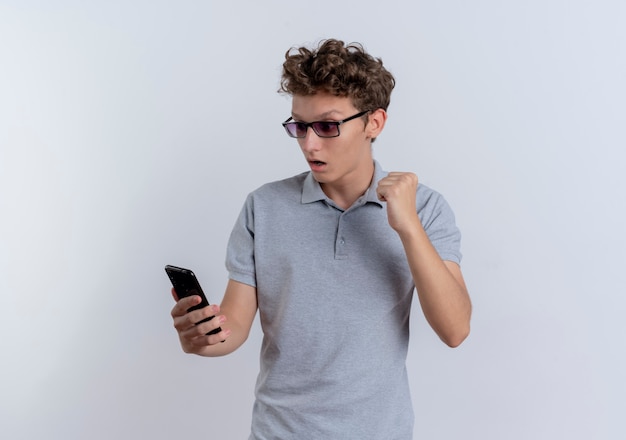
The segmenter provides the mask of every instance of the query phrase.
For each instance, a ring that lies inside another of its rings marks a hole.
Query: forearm
[[[406,232],[399,233],[416,287],[419,300],[424,314],[431,327],[446,344],[452,347],[456,347],[466,338],[469,333],[471,310],[471,303],[459,266],[455,263],[442,261],[429,239],[420,222]]]

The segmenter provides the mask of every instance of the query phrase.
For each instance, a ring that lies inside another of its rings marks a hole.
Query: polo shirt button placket
[[[335,247],[335,259],[346,259],[347,257],[345,246],[345,238],[343,234],[344,220],[343,214],[339,219],[339,224],[338,224],[336,240]]]

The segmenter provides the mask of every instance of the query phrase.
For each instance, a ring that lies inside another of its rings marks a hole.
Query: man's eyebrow
[[[333,114],[340,113],[338,110],[332,110],[325,112],[318,116],[315,120],[318,121],[322,121],[332,117]],[[299,115],[293,112],[292,113],[292,118],[298,120],[304,120]]]

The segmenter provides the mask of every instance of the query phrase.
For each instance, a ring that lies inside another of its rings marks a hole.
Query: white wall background
[[[0,1],[0,430],[6,439],[247,438],[260,339],[258,327],[246,346],[228,358],[204,359],[182,354],[168,314],[173,302],[163,267],[166,263],[193,267],[213,302],[220,300],[227,280],[223,262],[228,233],[247,193],[261,184],[306,170],[296,143],[286,137],[279,123],[290,113],[290,101],[276,93],[284,51],[329,37],[361,42],[384,61],[397,78],[387,129],[375,145],[375,155],[388,170],[414,170],[423,182],[441,191],[454,207],[463,234],[464,270],[475,307],[471,337],[454,351],[440,343],[415,309],[409,360],[416,417],[415,439],[625,439],[624,415],[626,388],[624,254],[626,248],[624,183],[626,135],[626,3],[619,0],[549,0],[280,2],[276,1]]]

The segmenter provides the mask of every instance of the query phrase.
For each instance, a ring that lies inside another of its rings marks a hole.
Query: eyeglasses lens
[[[312,123],[312,127],[318,136],[323,137],[335,137],[339,135],[338,128],[338,124],[335,122],[329,122],[321,121]]]
[[[306,123],[296,122],[294,123],[293,124],[293,131],[296,137],[306,137],[307,128],[308,128]]]
[[[287,132],[291,137],[300,138],[306,137],[307,129],[309,125],[319,137],[337,137],[339,134],[338,123],[331,121],[321,121],[315,122],[309,124],[301,122],[293,122],[285,123],[284,126]]]
[[[292,122],[283,124],[289,136],[296,138],[305,137],[306,135],[307,126],[305,124],[296,122]]]

